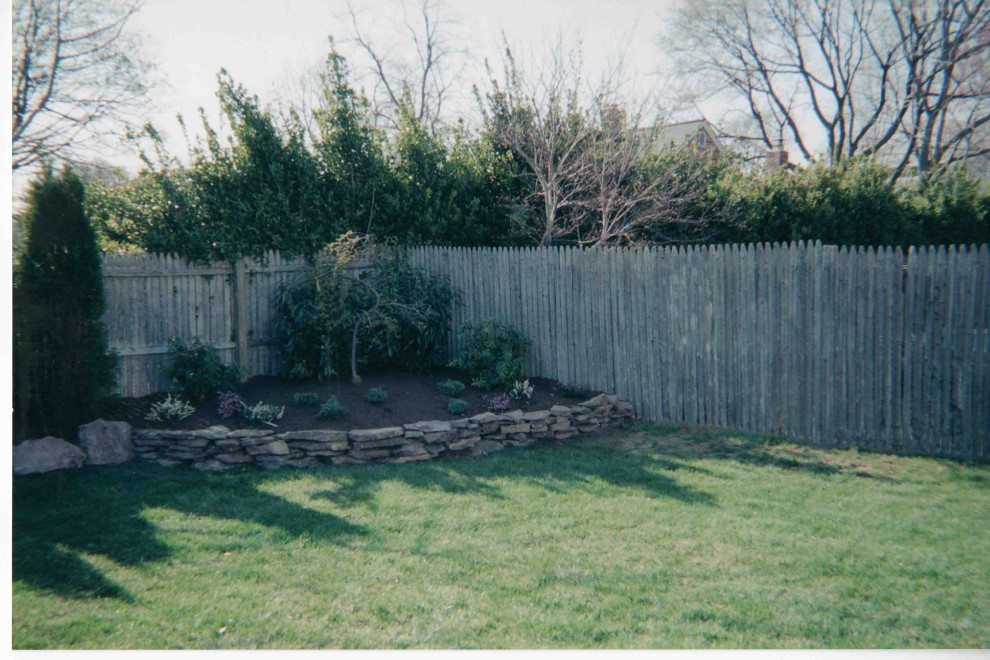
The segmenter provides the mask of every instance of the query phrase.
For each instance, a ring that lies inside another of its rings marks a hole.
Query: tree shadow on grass
[[[304,537],[339,545],[367,531],[337,516],[307,508],[258,488],[270,479],[260,471],[246,470],[236,474],[204,474],[189,469],[165,470],[156,465],[134,464],[115,468],[86,469],[76,472],[15,478],[13,490],[13,579],[47,592],[70,598],[105,597],[133,601],[134,597],[125,587],[112,581],[81,555],[99,555],[123,566],[136,566],[165,560],[172,554],[169,546],[160,539],[156,527],[141,514],[148,508],[165,508],[196,516],[256,523],[273,533],[295,538]]]
[[[115,582],[109,579],[88,561],[73,552],[62,550],[58,544],[49,543],[34,537],[22,535],[18,538],[16,529],[13,544],[13,579],[23,581],[37,589],[69,598],[83,599],[88,598],[114,598],[130,603],[135,602],[132,594]]]
[[[685,460],[708,459],[729,460],[748,465],[771,467],[817,475],[851,474],[858,477],[893,483],[898,479],[872,470],[867,462],[830,452],[828,447],[802,446],[789,439],[761,436],[753,434],[704,428],[678,427],[645,423],[630,423],[626,429],[625,442],[628,446],[663,453],[664,457]]]
[[[986,468],[990,467],[990,461],[984,460],[979,461],[966,461],[959,464],[955,464],[949,474],[950,479],[959,481],[963,481],[983,489],[990,489],[990,476],[985,472]]]
[[[441,492],[451,494],[465,494],[476,493],[492,499],[505,499],[499,489],[481,478],[488,475],[473,473],[458,468],[455,461],[441,459],[437,461],[403,466],[392,464],[374,464],[341,468],[333,478],[334,488],[311,493],[310,498],[328,500],[340,507],[347,508],[362,506],[373,512],[377,510],[376,495],[382,482],[397,479],[419,490]]]
[[[669,473],[680,469],[698,471],[687,462],[657,458],[635,452],[618,452],[604,445],[592,442],[549,443],[529,448],[508,448],[482,459],[471,457],[449,457],[426,463],[403,465],[386,464],[349,467],[350,474],[335,477],[335,482],[344,481],[345,486],[313,493],[313,499],[327,499],[342,507],[361,505],[374,507],[375,494],[383,481],[399,480],[417,489],[455,494],[476,494],[493,499],[504,499],[505,495],[496,482],[503,477],[525,482],[551,492],[564,492],[574,489],[597,490],[604,486],[635,490],[648,498],[668,498],[692,505],[714,506],[716,502],[712,495],[680,482]]]
[[[251,468],[228,473],[202,473],[186,468],[167,470],[151,463],[20,478],[14,479],[13,578],[41,590],[71,598],[105,597],[133,601],[135,596],[109,578],[82,555],[101,556],[123,566],[137,566],[166,560],[173,552],[159,537],[157,527],[143,515],[147,509],[164,508],[195,516],[260,524],[271,534],[343,544],[368,532],[339,516],[311,509],[264,491],[263,484],[303,475],[290,469],[270,473]],[[648,498],[668,498],[691,505],[715,506],[714,496],[679,482],[672,474],[679,470],[700,470],[686,461],[634,452],[621,452],[597,442],[578,442],[524,449],[512,447],[481,460],[471,457],[444,459],[429,463],[405,465],[383,464],[332,468],[334,488],[312,493],[311,498],[329,500],[342,507],[365,506],[374,511],[377,491],[385,481],[399,480],[419,490],[480,496],[498,500],[506,497],[497,481],[508,477],[555,493],[578,489],[597,492],[604,488],[633,489]]]

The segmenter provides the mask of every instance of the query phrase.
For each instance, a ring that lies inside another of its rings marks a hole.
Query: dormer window
[[[700,131],[699,134],[699,144],[702,148],[703,147],[707,146],[707,133],[704,131]]]

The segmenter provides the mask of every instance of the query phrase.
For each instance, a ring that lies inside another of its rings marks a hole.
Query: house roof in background
[[[659,127],[657,133],[655,141],[664,144],[672,143],[676,145],[681,145],[698,132],[704,130],[717,148],[721,151],[725,149],[718,137],[717,132],[712,124],[705,119],[699,119],[669,124]]]

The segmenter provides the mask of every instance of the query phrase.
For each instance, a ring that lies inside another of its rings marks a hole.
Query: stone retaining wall
[[[562,440],[593,431],[632,414],[632,405],[613,395],[601,394],[576,406],[554,406],[549,410],[526,411],[518,410],[499,414],[488,412],[454,421],[424,421],[394,427],[346,431],[328,430],[309,430],[282,432],[276,430],[230,430],[222,425],[194,431],[135,430],[132,437],[137,458],[167,465],[187,463],[198,469],[219,470],[243,464],[254,464],[267,469],[284,466],[307,467],[324,463],[345,464],[381,461],[400,463],[426,461],[445,454],[483,455],[500,450],[506,445],[527,446],[541,440]]]

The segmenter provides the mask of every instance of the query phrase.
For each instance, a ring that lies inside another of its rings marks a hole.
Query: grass
[[[386,648],[655,647],[678,648],[763,647],[990,647],[990,465],[813,449],[724,433],[640,426],[589,438],[562,448],[507,450],[484,460],[440,461],[422,465],[330,467],[301,471],[210,473],[151,465],[131,465],[14,480],[13,621],[14,648]]]

